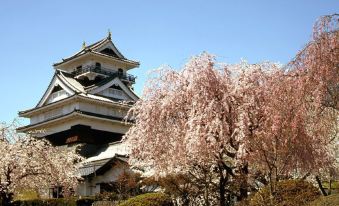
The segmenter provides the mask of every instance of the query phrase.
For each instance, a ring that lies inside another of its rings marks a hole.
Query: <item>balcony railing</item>
[[[102,67],[93,65],[89,65],[84,67],[76,69],[73,73],[76,76],[78,76],[88,72],[91,72],[108,76],[111,76],[118,77],[123,80],[131,82],[133,85],[135,82],[136,76],[128,74],[124,74],[123,72],[115,71],[109,71],[109,69],[106,69]]]

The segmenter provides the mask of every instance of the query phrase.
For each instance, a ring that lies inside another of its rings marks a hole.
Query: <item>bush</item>
[[[235,205],[238,206],[249,206],[250,204],[251,197],[247,197],[249,198],[244,199],[241,201],[236,203]]]
[[[95,200],[92,198],[83,198],[81,199],[77,199],[76,202],[76,206],[91,206]]]
[[[93,199],[89,198],[80,199],[72,198],[62,198],[58,199],[47,199],[23,200],[14,201],[13,204],[15,206],[91,206],[94,201]]]
[[[48,199],[44,200],[40,199],[30,200],[22,200],[14,201],[13,204],[15,206],[77,206],[76,204],[76,200],[74,199],[65,199],[62,198],[58,199]]]
[[[119,200],[119,195],[117,193],[113,192],[102,192],[104,193],[99,193],[95,195],[95,200],[98,201],[115,201]]]
[[[95,201],[92,206],[116,206],[117,205],[116,202],[108,201]]]
[[[173,206],[172,202],[169,196],[166,195],[162,193],[148,193],[146,194],[138,195],[138,196],[131,198],[117,205],[118,206]]]
[[[318,189],[308,182],[300,180],[288,180],[284,181],[278,182],[275,194],[274,194],[272,199],[271,199],[269,186],[267,186],[258,191],[249,201],[249,206],[294,206],[296,205],[301,206],[306,205],[310,202],[318,198],[320,194],[319,193]]]
[[[324,196],[323,196],[314,201],[309,204],[309,206],[338,206],[339,204],[339,194],[332,194],[334,195]]]
[[[24,189],[22,189],[17,191],[14,197],[14,200],[30,200],[39,199],[39,193],[34,190]]]

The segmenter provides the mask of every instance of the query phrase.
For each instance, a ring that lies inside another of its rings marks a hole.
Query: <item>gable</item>
[[[94,48],[94,51],[98,52],[102,54],[103,54],[117,58],[125,59],[125,58],[115,46],[112,42],[108,40],[109,41],[107,41],[103,44],[96,48]]]
[[[134,92],[123,83],[121,81],[118,77],[115,78],[105,84],[101,86],[88,91],[91,94],[97,94],[102,95],[102,93],[107,93],[105,94],[111,93],[111,95],[119,95],[124,96],[127,98],[124,100],[130,100],[137,101],[139,98]]]
[[[49,104],[66,98],[70,96],[69,92],[68,94],[64,89],[56,89],[61,86],[56,86],[52,91],[46,101],[45,104]]]
[[[98,53],[100,53],[114,57],[119,58],[117,54],[110,48],[106,48],[102,50]]]
[[[75,92],[61,81],[60,80],[56,74],[55,74],[52,79],[47,89],[42,97],[36,107],[40,107],[47,104],[66,98],[71,95],[75,94]]]

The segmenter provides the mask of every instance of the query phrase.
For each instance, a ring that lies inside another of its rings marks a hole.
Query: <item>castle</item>
[[[129,109],[139,98],[134,92],[132,87],[136,78],[127,72],[131,69],[139,67],[139,62],[130,60],[123,56],[113,43],[110,32],[107,37],[93,44],[86,46],[85,43],[80,51],[69,57],[53,65],[55,72],[47,89],[35,107],[31,109],[19,112],[19,116],[31,119],[29,125],[18,128],[18,132],[31,133],[40,138],[45,138],[54,145],[66,148],[76,146],[80,148],[79,153],[86,158],[80,167],[79,171],[84,180],[79,186],[77,193],[81,195],[92,195],[109,189],[110,183],[116,180],[126,164],[128,156],[125,146],[121,142],[122,137],[129,129],[129,119],[124,119]]]

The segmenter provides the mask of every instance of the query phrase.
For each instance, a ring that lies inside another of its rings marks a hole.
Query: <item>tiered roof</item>
[[[114,44],[111,39],[111,35],[109,33],[108,37],[103,39],[88,46],[84,46],[80,51],[69,57],[61,59],[63,60],[61,61],[53,64],[54,67],[57,67],[65,63],[82,56],[88,54],[104,57],[123,62],[131,65],[135,67],[139,66],[139,62],[127,59],[122,54],[117,48]],[[99,51],[99,50],[102,46],[108,44],[111,46],[112,50],[103,51]]]
[[[139,98],[130,87],[134,82],[135,78],[129,75],[112,71],[99,71],[95,70],[94,72],[107,72],[101,74],[100,78],[88,79],[84,79],[78,78],[76,71],[65,71],[71,61],[75,61],[87,55],[94,55],[94,57],[101,57],[113,60],[112,64],[121,63],[126,65],[125,69],[130,69],[139,66],[139,62],[133,61],[126,58],[122,54],[116,47],[111,40],[111,36],[109,33],[108,37],[88,46],[84,46],[79,52],[54,64],[55,72],[47,89],[35,107],[31,109],[19,112],[19,116],[31,118],[44,113],[75,103],[82,102],[113,107],[124,110],[128,110]],[[92,156],[84,161],[79,171],[82,176],[89,176],[103,172],[110,168],[113,162],[117,161],[126,162],[128,157],[124,146],[120,143],[112,143],[107,146],[103,145],[96,155]],[[16,129],[20,132],[26,132],[55,125],[67,121],[71,121],[75,118],[84,118],[88,120],[98,120],[106,122],[119,123],[125,122],[125,119],[121,117],[96,113],[88,111],[84,111],[74,107],[74,109],[65,113],[45,119],[44,121],[36,121],[26,126]],[[104,90],[109,88],[121,90],[128,101],[111,97],[101,95]],[[52,94],[57,94],[60,90],[65,95],[59,98],[52,97]],[[60,135],[61,132],[49,135]],[[127,120],[131,122],[134,120]]]
[[[39,101],[35,108],[19,112],[19,116],[24,117],[31,117],[39,113],[47,112],[51,109],[71,102],[72,101],[77,101],[92,102],[98,104],[103,104],[123,108],[129,108],[133,103],[139,99],[139,98],[131,88],[129,83],[131,80],[135,81],[129,75],[125,74],[121,75],[112,71],[103,78],[96,79],[92,81],[79,79],[76,78],[76,75],[73,71],[72,73],[61,70],[55,67],[55,72],[46,91]],[[53,65],[55,66],[60,65],[72,59],[75,59],[89,52],[98,52],[97,49],[101,48],[105,45],[110,44],[110,48],[113,48],[110,54],[103,54],[99,52],[102,55],[110,56],[108,57],[130,62],[134,64],[134,66],[139,66],[138,62],[127,60],[115,46],[111,40],[110,34],[108,37],[88,46],[84,47],[82,50],[70,57],[65,59],[61,62]],[[26,131],[34,127],[47,124],[47,123],[70,117],[77,115],[89,117],[104,118],[108,120],[121,121],[123,119],[100,115],[86,111],[74,110],[72,112],[46,120],[46,121],[28,125],[17,130],[22,131]],[[131,100],[129,101],[124,101],[120,99],[113,99],[115,98],[101,95],[98,93],[110,87],[116,87],[123,91],[126,96]],[[48,102],[49,98],[56,87],[63,90],[67,93],[67,97],[64,97],[54,102]]]
[[[98,81],[93,81],[89,86],[80,80],[75,79],[73,74],[68,73],[58,70],[57,69],[47,89],[42,97],[36,106],[36,108],[44,106],[49,96],[52,92],[55,85],[58,84],[67,92],[72,95],[81,95],[90,98],[99,100],[108,101],[113,100],[102,96],[96,95],[97,92],[115,84],[119,86],[129,97],[135,101],[139,99],[139,98],[132,89],[127,86],[123,83],[119,77],[115,76],[111,76]],[[21,112],[18,114],[22,114],[25,112]]]

